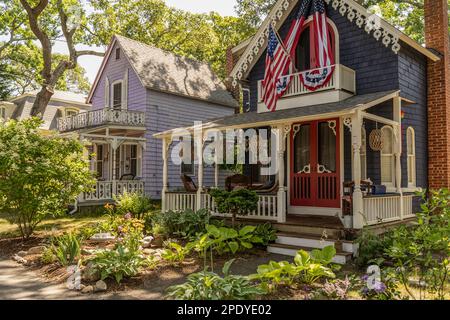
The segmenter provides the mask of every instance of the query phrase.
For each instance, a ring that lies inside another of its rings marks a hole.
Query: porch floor
[[[331,216],[309,215],[298,215],[288,214],[286,222],[283,224],[289,225],[293,225],[309,227],[314,227],[332,229],[343,229],[344,227],[341,221],[338,217]]]

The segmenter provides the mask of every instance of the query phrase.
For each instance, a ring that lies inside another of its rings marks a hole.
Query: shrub
[[[392,232],[389,231],[382,235],[376,235],[368,230],[367,229],[363,229],[361,234],[356,241],[358,245],[358,255],[355,262],[359,268],[364,268],[372,264],[379,265],[383,264],[386,258],[385,254],[385,250],[392,244],[392,240],[391,236]]]
[[[298,251],[298,252],[294,259],[294,263],[290,263],[286,261],[277,262],[271,261],[267,264],[258,266],[257,273],[251,276],[251,279],[262,281],[261,282],[262,287],[272,290],[279,285],[287,285],[289,286],[297,282],[310,285],[322,278],[334,278],[335,276],[333,269],[337,269],[337,266],[331,266],[332,260],[336,253],[334,246],[328,246],[321,250],[315,249],[309,254],[303,250]]]
[[[237,189],[229,192],[224,190],[216,189],[212,189],[210,192],[211,197],[213,198],[217,206],[217,210],[221,213],[226,214],[232,214],[232,224],[234,227],[237,215],[242,215],[244,216],[257,209],[258,200],[258,196],[256,192],[251,190],[245,189]]]
[[[95,257],[91,260],[93,268],[100,271],[101,279],[111,278],[115,279],[117,283],[120,283],[124,277],[132,277],[139,273],[140,269],[148,262],[151,263],[151,260],[146,260],[139,248],[140,240],[136,235],[131,235],[117,244],[114,250],[103,250],[97,253]]]
[[[78,140],[59,137],[55,135],[42,135],[39,128],[43,121],[36,118],[19,121],[12,120],[0,123],[0,210],[8,214],[7,218],[10,223],[18,225],[21,234],[24,239],[29,238],[38,224],[46,217],[61,215],[65,213],[69,204],[74,201],[81,192],[90,190],[94,182],[89,166],[83,155],[83,146]]]
[[[40,260],[43,264],[51,264],[55,262],[56,261],[56,257],[54,253],[52,245],[48,247],[46,247],[46,248],[43,252],[41,257]]]
[[[143,219],[144,215],[150,212],[155,210],[156,206],[152,202],[152,200],[148,197],[139,193],[132,193],[124,192],[123,194],[118,196],[113,199],[117,202],[116,213],[123,215],[130,213],[138,219]]]
[[[262,239],[262,243],[261,244],[266,247],[269,243],[274,242],[277,238],[277,230],[273,228],[273,226],[269,223],[265,223],[263,224],[259,224],[254,231],[254,235]]]
[[[113,214],[108,215],[108,219],[105,221],[100,223],[97,229],[101,232],[109,232],[115,236],[121,238],[123,238],[130,234],[135,234],[142,235],[144,228],[144,224],[141,220],[133,218],[131,214],[127,213],[126,215],[120,216]]]
[[[421,212],[417,216],[417,225],[409,228],[403,227],[396,228],[392,234],[392,245],[385,249],[385,254],[395,268],[391,273],[405,289],[412,298],[427,299],[427,292],[434,295],[440,299],[445,299],[445,290],[450,274],[450,262],[449,264],[450,250],[449,242],[450,234],[450,194],[449,190],[444,189],[438,191],[430,192],[429,196],[424,193],[422,195],[423,202],[421,206]],[[416,279],[419,284],[418,293],[413,292],[410,287],[411,285],[411,279]]]
[[[208,225],[206,228],[207,232],[200,236],[198,240],[193,242],[192,245],[197,251],[202,252],[209,250],[215,251],[219,254],[230,253],[235,253],[244,250],[253,248],[253,244],[262,244],[263,240],[258,236],[254,234],[256,227],[252,226],[245,226],[238,230],[232,228],[222,227],[217,227],[213,225]]]
[[[73,233],[69,233],[58,237],[53,240],[52,249],[53,253],[58,261],[62,266],[66,266],[74,264],[80,256],[81,252],[81,242],[76,235],[72,234]]]
[[[185,259],[188,254],[190,253],[191,249],[190,244],[185,247],[175,242],[171,242],[166,245],[166,249],[162,252],[162,258],[170,263],[174,265],[178,265],[182,263]]]
[[[165,231],[167,236],[176,236],[184,238],[192,238],[198,233],[202,233],[206,231],[206,227],[211,221],[211,216],[208,210],[203,209],[198,211],[188,210],[184,211],[169,211],[165,213],[159,213],[147,219],[146,224],[147,230],[153,230],[155,225],[160,225]]]
[[[229,272],[230,267],[234,260],[226,262],[222,270],[224,277],[221,277],[215,273],[206,271],[201,272],[189,275],[186,283],[174,286],[168,288],[168,296],[180,300],[246,300],[251,299],[258,295],[262,295],[266,292],[249,281],[248,277],[236,275],[230,275]]]

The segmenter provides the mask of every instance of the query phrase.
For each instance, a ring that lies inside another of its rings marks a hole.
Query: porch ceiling
[[[341,101],[323,104],[306,106],[295,108],[281,110],[273,112],[260,113],[254,112],[243,113],[212,120],[206,123],[202,124],[202,129],[215,129],[240,128],[259,127],[284,123],[289,122],[291,123],[313,117],[320,118],[338,116],[351,113],[357,109],[364,110],[393,98],[399,95],[399,90],[391,90],[361,95],[357,95]],[[154,137],[159,138],[163,138],[171,135],[180,129],[175,129],[155,134]],[[201,129],[195,126],[184,128],[186,130]]]

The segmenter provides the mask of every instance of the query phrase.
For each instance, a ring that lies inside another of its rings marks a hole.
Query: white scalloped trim
[[[354,23],[360,28],[362,28],[364,24],[364,29],[368,34],[372,34],[377,41],[381,41],[387,48],[390,44],[393,52],[397,55],[401,48],[399,41],[399,36],[384,27],[381,18],[375,15],[370,15],[364,7],[359,7],[356,3],[345,0],[323,0],[328,4],[329,4],[343,16],[347,15],[348,20],[353,23]],[[265,44],[268,33],[268,26],[264,31],[257,34],[257,38],[254,42],[254,46],[252,50],[249,50],[245,58],[243,57],[239,64],[239,66],[232,79],[232,85],[237,87],[239,79],[240,81],[254,60],[254,56],[257,56]],[[272,26],[276,26],[277,22],[281,19],[293,0],[285,0],[278,3],[271,14],[269,21]]]

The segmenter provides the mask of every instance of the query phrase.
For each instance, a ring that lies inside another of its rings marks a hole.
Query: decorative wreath
[[[369,139],[369,144],[372,150],[376,151],[380,151],[383,149],[384,143],[382,134],[382,130],[378,129],[374,129],[370,134]]]

